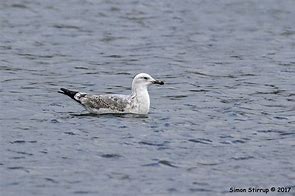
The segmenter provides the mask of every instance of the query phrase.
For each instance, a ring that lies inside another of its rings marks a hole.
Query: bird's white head
[[[153,78],[153,77],[146,73],[139,73],[141,74],[137,74],[134,78],[132,84],[132,91],[135,91],[139,89],[147,89],[148,86],[152,84],[156,84],[163,85],[164,83],[163,81],[157,80]]]

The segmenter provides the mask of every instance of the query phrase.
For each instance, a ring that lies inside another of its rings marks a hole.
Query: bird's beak
[[[151,83],[155,84],[164,85],[164,82],[159,80],[155,80]]]

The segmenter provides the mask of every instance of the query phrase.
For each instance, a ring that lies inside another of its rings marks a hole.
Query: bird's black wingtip
[[[64,92],[68,91],[68,89],[62,88],[61,88],[56,92],[63,94],[67,94]]]
[[[64,94],[64,93],[61,89],[56,92],[63,94]]]
[[[75,97],[74,99],[75,95],[79,92],[75,91],[73,91],[63,88],[59,88],[61,89],[57,92],[65,95],[66,95],[70,97],[75,100]]]

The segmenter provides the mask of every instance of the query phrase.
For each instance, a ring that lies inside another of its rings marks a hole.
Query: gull
[[[132,93],[129,95],[114,94],[92,95],[86,93],[75,91],[70,90],[62,88],[58,92],[68,96],[83,106],[88,112],[95,114],[109,114],[107,113],[120,114],[128,113],[137,114],[148,114],[150,106],[150,99],[148,91],[148,87],[152,84],[156,84],[163,85],[164,83],[163,81],[157,80],[152,77],[146,73],[140,73],[135,76],[132,82]]]

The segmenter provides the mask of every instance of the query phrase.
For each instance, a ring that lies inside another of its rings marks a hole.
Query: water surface
[[[230,0],[226,1],[167,1],[130,1],[102,1],[14,0],[0,2],[0,54],[1,104],[0,193],[5,196],[32,195],[232,195],[229,191],[230,187],[243,188],[253,187],[266,188],[281,186],[292,186],[292,193],[272,193],[272,195],[294,195],[295,183],[294,152],[295,108],[295,4],[293,0],[279,1]],[[146,117],[128,115],[116,116],[112,115],[92,116],[70,99],[56,92],[61,87],[95,93],[112,93],[129,94],[133,76],[141,72],[150,73],[154,78],[165,80],[167,85],[150,88],[151,102],[151,113]]]

